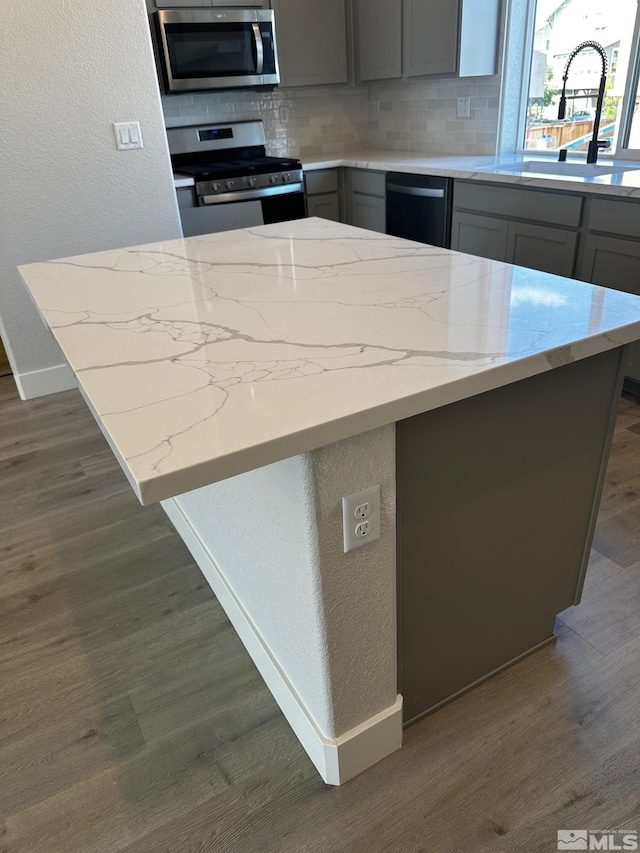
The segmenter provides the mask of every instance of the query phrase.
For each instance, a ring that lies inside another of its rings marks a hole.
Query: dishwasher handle
[[[432,189],[398,185],[389,183],[387,186],[387,191],[402,194],[427,198],[444,198],[445,194],[445,189]]]

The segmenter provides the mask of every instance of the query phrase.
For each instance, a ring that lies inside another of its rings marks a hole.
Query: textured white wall
[[[395,526],[395,427],[391,425],[180,496],[176,499],[262,635],[325,737],[336,738],[394,704],[397,694]],[[382,497],[382,539],[347,555],[342,552],[341,496],[380,482]]]
[[[18,264],[181,236],[144,0],[3,0],[0,34],[0,183],[2,195],[0,210],[0,331],[16,371],[25,373],[55,366],[65,361],[37,314],[15,269]],[[112,122],[140,120],[145,148],[139,151],[117,152]]]

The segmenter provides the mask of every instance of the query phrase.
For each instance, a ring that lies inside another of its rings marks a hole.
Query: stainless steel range
[[[176,175],[194,179],[194,186],[177,189],[184,235],[190,236],[301,218],[306,216],[302,167],[299,160],[266,156],[264,128],[261,120],[232,123],[174,128],[167,131],[172,163]]]

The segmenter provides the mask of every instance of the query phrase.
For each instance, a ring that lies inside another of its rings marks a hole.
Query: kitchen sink
[[[617,174],[629,171],[638,170],[638,165],[591,164],[575,162],[561,162],[544,160],[531,160],[515,163],[507,163],[486,168],[482,171],[501,173],[520,174],[533,173],[588,178]]]

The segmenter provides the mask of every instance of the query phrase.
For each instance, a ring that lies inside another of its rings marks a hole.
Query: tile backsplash
[[[366,147],[366,137],[369,120],[367,89],[363,87],[327,86],[322,87],[278,89],[268,92],[255,90],[171,96],[163,97],[163,106],[167,127],[210,122],[236,121],[260,118],[264,122],[268,153],[272,156],[293,156],[303,158],[316,155],[336,156]]]
[[[462,78],[457,77],[407,81],[388,81],[371,85],[368,92],[370,117],[367,134],[367,147],[373,149],[459,155],[490,155],[496,152],[498,128],[500,77]],[[470,118],[457,118],[457,101],[459,97],[470,97]]]
[[[332,86],[276,89],[271,92],[253,90],[171,96],[163,96],[163,106],[167,127],[260,118],[264,121],[268,152],[272,156],[295,156],[304,159],[318,155],[337,156],[362,149],[461,154],[492,154],[496,151],[500,84],[499,77],[472,78],[440,77],[436,79],[409,81],[387,81],[366,86]],[[462,120],[456,117],[457,97],[470,97],[470,117]]]

